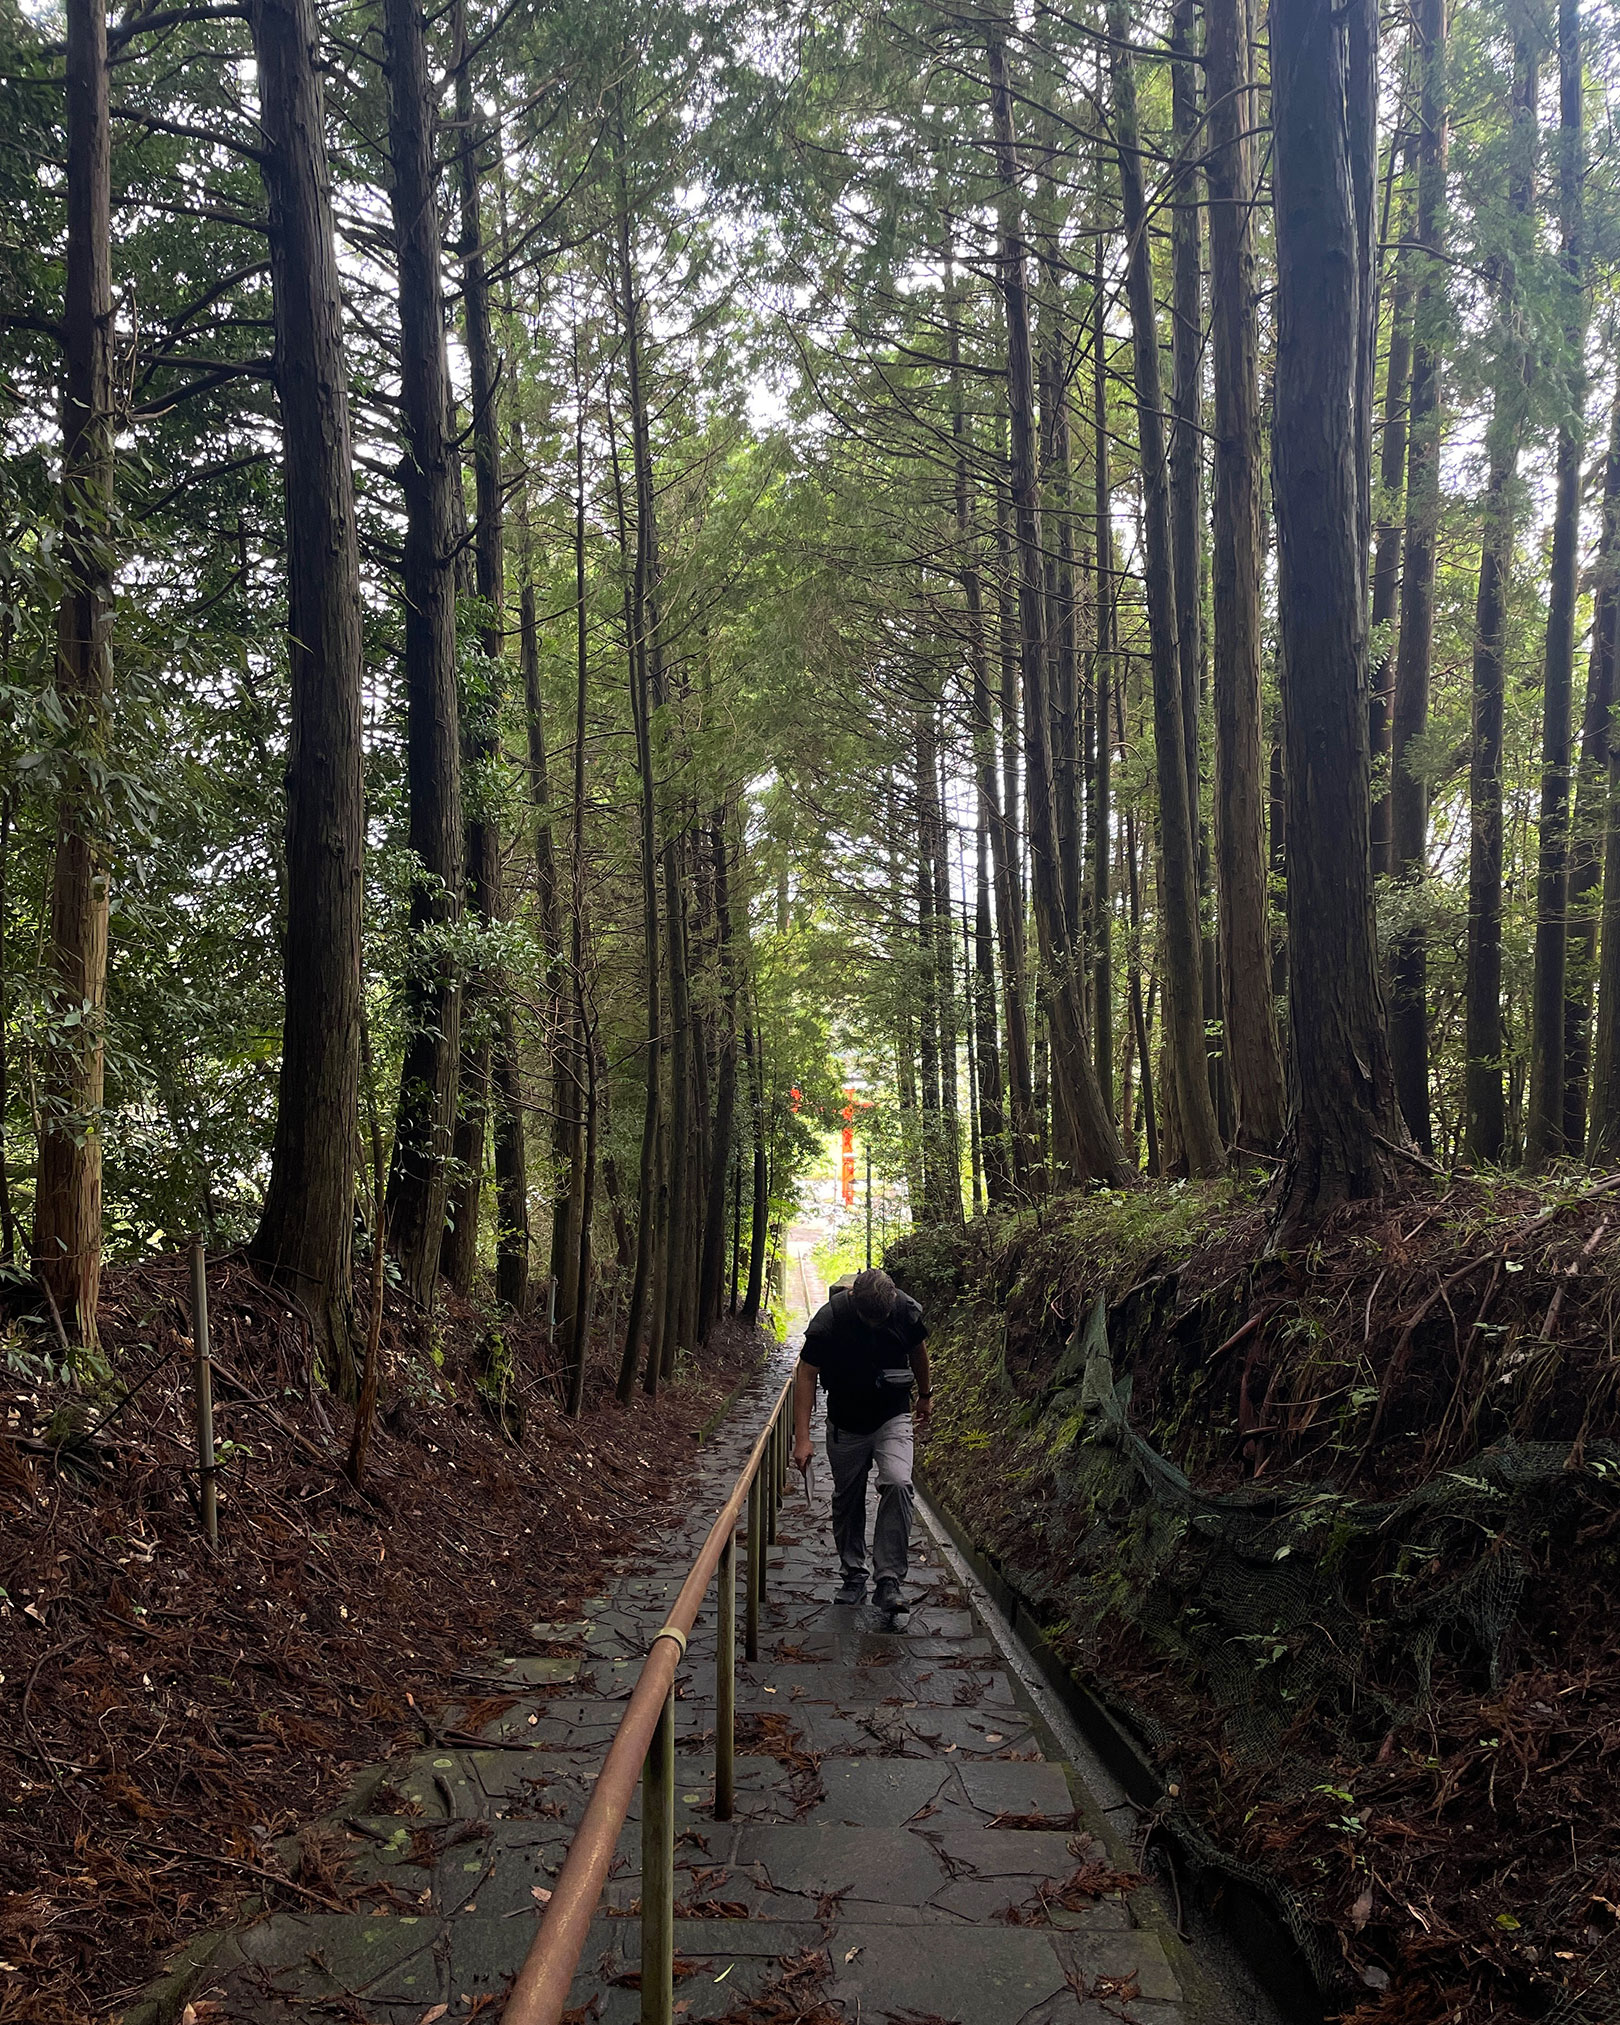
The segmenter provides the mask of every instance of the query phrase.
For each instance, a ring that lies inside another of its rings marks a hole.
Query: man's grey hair
[[[851,1287],[851,1300],[860,1319],[872,1326],[887,1322],[893,1311],[897,1297],[897,1290],[891,1277],[882,1269],[869,1267],[856,1274]]]

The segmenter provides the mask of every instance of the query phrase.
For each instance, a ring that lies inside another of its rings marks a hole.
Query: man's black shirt
[[[817,1369],[828,1394],[828,1424],[855,1434],[870,1434],[887,1421],[908,1410],[911,1398],[910,1354],[928,1335],[919,1305],[907,1295],[898,1294],[888,1320],[874,1326],[860,1319],[850,1294],[838,1289],[809,1322],[801,1355],[805,1363]]]

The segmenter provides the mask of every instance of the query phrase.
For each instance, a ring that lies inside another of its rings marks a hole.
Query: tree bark
[[[658,1143],[662,1131],[661,1072],[662,1025],[660,940],[657,879],[657,824],[655,790],[650,744],[642,588],[642,560],[638,541],[626,602],[626,631],[629,648],[629,675],[639,783],[639,830],[646,1021],[643,1043],[645,1094],[639,1170],[636,1248],[618,1389],[620,1403],[628,1404],[633,1392],[641,1339],[657,1277],[658,1223],[656,1205]],[[621,519],[621,544],[626,541]]]
[[[749,1270],[742,1319],[749,1328],[757,1326],[761,1307],[765,1261],[769,1237],[769,1181],[767,1127],[768,1112],[764,1078],[763,1041],[755,1008],[752,1019],[745,1012],[743,1034],[745,1059],[749,1066],[752,1141],[752,1179]]]
[[[961,1175],[961,1136],[959,1090],[959,1037],[955,958],[955,913],[948,855],[948,834],[945,810],[945,783],[941,742],[936,734],[934,743],[935,778],[930,836],[934,861],[933,869],[935,961],[934,990],[938,1006],[942,1142],[941,1159],[944,1211],[948,1221],[959,1224],[963,1218]]]
[[[1560,80],[1559,189],[1560,246],[1565,300],[1566,413],[1559,429],[1543,678],[1543,736],[1533,977],[1530,1087],[1526,1134],[1526,1164],[1534,1168],[1564,1149],[1565,1055],[1564,1045],[1573,664],[1579,552],[1580,487],[1584,437],[1584,346],[1586,331],[1582,197],[1583,155],[1582,56],[1578,0],[1559,0],[1557,21]]]
[[[1370,838],[1374,876],[1387,876],[1390,871],[1390,682],[1395,658],[1386,638],[1395,624],[1400,585],[1403,521],[1402,507],[1408,448],[1408,409],[1411,379],[1413,280],[1413,250],[1405,243],[1409,227],[1404,186],[1394,232],[1401,242],[1395,254],[1380,444],[1379,486],[1381,515],[1376,533],[1372,579],[1372,630],[1378,643],[1371,678],[1369,725],[1374,783]],[[1392,142],[1390,177],[1411,158],[1411,137],[1402,134]]]
[[[1128,948],[1128,991],[1133,1034],[1138,1057],[1147,1172],[1150,1177],[1159,1177],[1164,1170],[1156,1107],[1150,1032],[1152,1003],[1151,985],[1144,999],[1140,958],[1141,936],[1141,910],[1134,812],[1127,806],[1124,817],[1126,861],[1126,887],[1130,934]]]
[[[1497,279],[1501,352],[1490,430],[1484,524],[1476,600],[1473,659],[1473,712],[1470,769],[1470,840],[1465,1039],[1464,1157],[1473,1162],[1500,1163],[1505,1149],[1504,1036],[1501,1002],[1502,953],[1504,661],[1506,600],[1514,545],[1513,491],[1524,424],[1529,363],[1517,297],[1515,241],[1500,264]],[[1537,133],[1538,54],[1522,32],[1515,43],[1514,151],[1509,190],[1509,215],[1522,226],[1532,207]]]
[[[1273,1154],[1281,1143],[1285,1122],[1285,1091],[1270,982],[1270,907],[1264,819],[1265,769],[1261,690],[1261,456],[1252,214],[1255,193],[1254,134],[1257,116],[1251,49],[1253,29],[1249,0],[1210,0],[1205,17],[1210,140],[1208,164],[1214,376],[1213,647],[1212,681],[1215,727],[1215,838],[1224,1033],[1235,1108],[1235,1144],[1245,1150]]]
[[[1611,409],[1594,598],[1593,621],[1569,873],[1569,943],[1566,982],[1566,1006],[1564,1142],[1567,1152],[1579,1152],[1586,1140],[1594,971],[1596,956],[1609,727],[1616,698],[1616,640],[1620,601],[1620,398],[1616,398]]]
[[[474,777],[468,803],[468,900],[486,930],[507,918],[500,863],[500,814],[491,777],[498,762],[498,715],[504,694],[506,643],[506,520],[500,472],[500,366],[490,325],[490,286],[484,258],[481,155],[487,143],[476,111],[466,36],[466,3],[456,5],[456,114],[462,238],[462,316],[472,397],[472,465],[476,519],[472,552],[486,693],[480,697],[467,749]],[[462,1093],[456,1129],[456,1188],[442,1261],[446,1279],[466,1293],[478,1269],[478,1218],[484,1183],[484,1139],[492,1138],[496,1183],[496,1289],[511,1204],[528,1198],[529,1177],[522,1139],[522,1113],[512,1102],[516,1080],[516,1040],[508,985],[497,969],[477,980],[484,1032],[477,1046],[462,1050]]]
[[[469,904],[486,932],[505,919],[497,798],[493,778],[498,756],[498,719],[504,691],[504,518],[497,395],[498,366],[492,333],[482,225],[480,153],[485,143],[475,110],[463,0],[457,0],[455,102],[460,144],[457,165],[461,240],[463,328],[469,369],[476,520],[472,547],[484,684],[467,718],[466,756],[470,771],[465,845]],[[521,1136],[514,1141],[514,1120],[497,1107],[490,1135],[492,1084],[503,1080],[495,1071],[496,1054],[510,1045],[510,1001],[503,977],[482,967],[467,985],[464,1025],[483,1028],[462,1051],[454,1150],[455,1179],[441,1257],[446,1278],[465,1295],[476,1277],[486,1135],[492,1137],[498,1168],[522,1157]],[[513,1178],[498,1176],[498,1196],[510,1193]]]
[[[1083,976],[1068,934],[1062,894],[1048,733],[1043,630],[1040,515],[1028,305],[1028,255],[1024,235],[1012,103],[999,22],[990,32],[988,51],[998,190],[998,275],[1006,317],[1014,547],[1017,555],[1020,670],[1023,685],[1027,808],[1030,827],[1032,883],[1041,973],[1053,1034],[1053,1060],[1058,1100],[1069,1116],[1069,1136],[1084,1177],[1117,1181],[1126,1170],[1124,1152],[1100,1094],[1085,1020]]]
[[[720,1315],[724,1265],[726,1185],[733,1161],[737,1067],[738,990],[729,884],[728,815],[723,804],[713,811],[710,834],[718,949],[724,1000],[717,1068],[713,1135],[709,1153],[708,1200],[699,1283],[697,1341],[705,1343]]]
[[[1167,1049],[1189,1173],[1199,1177],[1222,1171],[1225,1157],[1212,1102],[1204,1030],[1202,952],[1198,913],[1195,813],[1190,797],[1175,593],[1176,565],[1168,494],[1158,333],[1137,121],[1134,67],[1123,0],[1110,0],[1114,109],[1127,257],[1127,294],[1131,318],[1143,494],[1147,603],[1151,660],[1156,778],[1158,785]]]
[[[1394,1094],[1377,967],[1369,850],[1367,513],[1362,469],[1370,437],[1358,410],[1367,399],[1365,295],[1372,286],[1371,222],[1357,189],[1356,157],[1368,144],[1374,110],[1355,62],[1355,42],[1377,34],[1370,0],[1350,0],[1365,15],[1358,27],[1327,0],[1272,0],[1270,22],[1279,331],[1274,433],[1275,495],[1288,802],[1286,833],[1293,1135],[1278,1205],[1277,1236],[1286,1243],[1347,1201],[1380,1197],[1392,1186],[1394,1152],[1404,1137]]]
[[[1112,484],[1107,409],[1107,340],[1102,241],[1099,235],[1093,272],[1092,327],[1094,434],[1093,457],[1096,587],[1092,683],[1093,732],[1089,822],[1091,896],[1093,1044],[1099,1087],[1105,1109],[1113,1115],[1113,913],[1110,888],[1112,727],[1110,706],[1114,662],[1112,649],[1117,623],[1112,534]]]
[[[251,0],[248,11],[258,75],[261,174],[266,192],[275,332],[274,375],[282,422],[287,551],[290,730],[286,780],[284,1018],[278,1104],[269,1186],[250,1254],[261,1277],[285,1291],[309,1314],[334,1376],[351,1383],[351,1253],[360,1056],[364,819],[362,767],[362,622],[347,383],[318,57],[319,30],[312,0]]]
[[[1420,746],[1428,725],[1440,491],[1440,327],[1446,304],[1446,276],[1442,261],[1448,142],[1446,71],[1446,0],[1420,0],[1415,19],[1421,74],[1416,233],[1424,263],[1416,292],[1410,404],[1405,536],[1391,726],[1391,873],[1408,888],[1409,919],[1394,936],[1391,959],[1390,1053],[1400,1107],[1413,1139],[1425,1153],[1431,1151],[1427,985],[1427,929],[1422,917],[1427,879],[1428,788]]]
[[[1030,1135],[1027,1035],[1023,1017],[1022,921],[1015,914],[1007,832],[1000,803],[982,579],[978,561],[969,466],[970,444],[960,357],[959,298],[953,246],[945,247],[947,338],[950,369],[958,575],[966,609],[971,741],[978,803],[978,848],[974,973],[970,1011],[976,1036],[979,1137],[988,1199],[993,1206],[1008,1202],[1024,1181]],[[1008,1081],[1011,1085],[1013,1133],[1009,1142],[1000,1049],[997,1036],[995,958],[988,913],[992,886],[1008,1012]],[[994,869],[992,879],[986,864],[986,846]]]
[[[110,638],[113,604],[112,529],[114,430],[111,360],[113,329],[110,232],[110,126],[106,14],[103,0],[68,0],[66,66],[68,230],[63,325],[65,364],[62,465],[64,590],[58,621],[55,683],[74,741],[57,802],[48,952],[52,1021],[40,1079],[40,1137],[33,1238],[34,1269],[49,1289],[65,1329],[87,1348],[94,1348],[101,1259],[102,1106],[110,876],[98,779],[114,688]]]
[[[981,795],[978,818],[970,992],[975,1031],[975,1069],[980,1143],[987,1201],[991,1207],[1005,1206],[1015,1198],[1014,1181],[1008,1152],[1004,1090],[996,1010],[997,998],[990,873],[990,811],[984,806]]]
[[[456,467],[448,437],[450,394],[444,325],[433,85],[419,0],[383,0],[384,41],[389,103],[390,195],[399,278],[402,412],[406,439],[401,469],[406,519],[403,578],[410,844],[420,867],[411,894],[412,961],[406,992],[408,1026],[388,1191],[387,1224],[406,1288],[423,1308],[433,1305],[445,1219],[459,1060],[460,994],[454,961],[431,950],[432,934],[460,920],[464,865],[454,560],[457,513]]]

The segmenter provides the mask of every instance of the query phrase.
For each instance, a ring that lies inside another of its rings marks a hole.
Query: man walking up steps
[[[818,1381],[827,1391],[827,1454],[833,1482],[832,1524],[843,1579],[835,1601],[852,1606],[864,1603],[867,1583],[867,1483],[875,1464],[880,1497],[872,1544],[875,1604],[898,1630],[908,1618],[904,1595],[914,1497],[912,1478],[914,1432],[926,1429],[931,1409],[929,1366],[921,1308],[882,1271],[869,1267],[856,1276],[849,1290],[836,1289],[809,1322],[796,1376],[794,1401],[795,1463],[803,1471],[812,1457],[810,1423]],[[912,1409],[912,1383],[916,1385],[915,1420]]]

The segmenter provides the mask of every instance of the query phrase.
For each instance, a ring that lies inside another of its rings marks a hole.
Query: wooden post
[[[195,1403],[198,1458],[200,1515],[210,1548],[218,1548],[217,1504],[211,1387],[211,1366],[206,1277],[206,1252],[201,1236],[192,1241],[190,1260],[193,1333],[195,1360]]]
[[[716,1671],[716,1734],[715,1819],[727,1822],[733,1818],[735,1794],[735,1664],[736,1626],[736,1534],[734,1530],[722,1549],[718,1573]]]
[[[672,1681],[643,1769],[641,1915],[641,2025],[673,2025],[674,1800],[675,1786],[674,1687]]]
[[[748,1492],[746,1596],[745,1601],[745,1657],[751,1661],[758,1660],[759,1617],[762,1592],[761,1571],[762,1547],[764,1533],[761,1474],[756,1472]]]
[[[865,1264],[868,1270],[872,1267],[873,1206],[872,1197],[872,1159],[870,1143],[865,1147]]]

